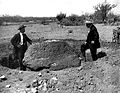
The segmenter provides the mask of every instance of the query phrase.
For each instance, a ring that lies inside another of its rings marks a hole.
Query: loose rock
[[[10,88],[11,87],[10,83],[9,85],[6,85],[6,88]]]

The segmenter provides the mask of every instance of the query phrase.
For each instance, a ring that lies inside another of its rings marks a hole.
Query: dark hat
[[[25,25],[20,25],[18,29],[19,30],[26,27]]]

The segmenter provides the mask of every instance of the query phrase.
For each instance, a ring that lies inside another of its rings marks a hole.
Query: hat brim
[[[85,24],[91,24],[93,22],[89,21],[86,21]]]
[[[22,29],[23,28],[28,27],[24,25],[24,26],[18,28],[18,30]]]

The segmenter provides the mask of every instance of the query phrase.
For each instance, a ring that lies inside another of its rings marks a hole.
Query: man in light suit
[[[12,37],[11,42],[14,47],[14,51],[15,55],[19,62],[20,70],[24,70],[23,61],[24,55],[28,47],[27,44],[28,41],[31,45],[32,44],[32,40],[30,40],[26,34],[23,32],[25,32],[25,28],[26,26],[25,25],[21,25],[18,29],[20,32],[16,34]]]

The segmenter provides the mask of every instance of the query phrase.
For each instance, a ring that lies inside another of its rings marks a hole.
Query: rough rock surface
[[[70,46],[69,45],[69,44],[63,41],[53,40],[47,40],[49,41],[45,41],[41,43],[36,43],[30,46],[26,52],[24,59],[24,65],[28,68],[32,70],[40,70],[42,68],[48,68],[52,70],[59,70],[64,68],[75,67],[80,66],[80,61],[76,53],[75,54],[75,50]]]

